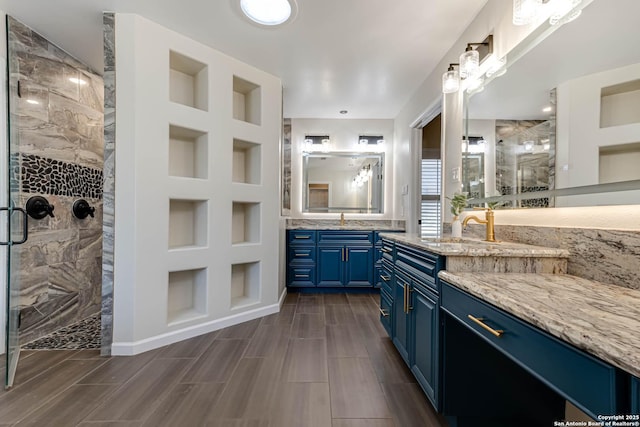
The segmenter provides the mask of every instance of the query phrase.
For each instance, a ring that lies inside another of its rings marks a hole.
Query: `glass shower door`
[[[0,244],[6,246],[6,317],[5,354],[6,358],[5,373],[5,387],[12,387],[20,353],[19,333],[21,304],[20,297],[20,249],[19,245],[27,240],[27,215],[24,209],[19,207],[20,174],[15,172],[20,171],[19,158],[19,136],[17,122],[20,118],[17,112],[20,99],[18,76],[19,72],[19,65],[17,59],[12,56],[12,49],[7,49],[8,55],[6,71],[2,84],[5,89],[7,80],[9,80],[8,90],[9,110],[7,115],[8,139],[3,161],[6,168],[4,175],[0,181],[2,183],[3,197],[0,213],[6,227],[4,239]],[[7,31],[11,21],[7,18]]]

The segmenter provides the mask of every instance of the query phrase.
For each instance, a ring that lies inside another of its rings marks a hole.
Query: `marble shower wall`
[[[12,170],[12,187],[19,193],[17,204],[23,207],[31,196],[42,195],[55,207],[55,217],[29,221],[29,240],[24,244],[13,248],[20,256],[21,317],[20,339],[22,343],[30,342],[53,331],[99,312],[101,303],[102,257],[103,105],[103,78],[23,24],[9,17],[9,44],[11,125],[12,145],[19,141],[18,153],[11,153],[18,166]],[[73,202],[83,197],[96,209],[95,216],[80,220],[72,215]]]
[[[564,249],[570,252],[566,273],[576,276],[633,289],[640,289],[640,231],[554,227],[514,226],[510,225],[495,225],[496,239],[501,240]],[[469,225],[463,236],[485,237],[485,226]]]

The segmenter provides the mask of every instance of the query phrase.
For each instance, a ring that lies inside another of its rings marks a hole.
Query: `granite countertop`
[[[470,239],[464,238],[459,240],[450,238],[438,239],[421,238],[418,234],[398,233],[382,233],[381,236],[390,240],[401,243],[441,255],[450,256],[460,256],[481,257],[485,256],[500,257],[525,257],[548,258],[569,258],[569,252],[563,249],[551,248],[508,242],[498,242],[494,243],[476,239]]]
[[[449,283],[534,325],[556,337],[588,352],[640,378],[640,290],[636,290],[589,280],[568,275],[539,274],[453,273],[441,270],[439,277]]]
[[[386,220],[367,220],[347,219],[344,225],[340,225],[340,220],[332,219],[292,219],[287,221],[286,228],[292,230],[347,230],[370,231],[405,231],[405,225],[404,221]]]

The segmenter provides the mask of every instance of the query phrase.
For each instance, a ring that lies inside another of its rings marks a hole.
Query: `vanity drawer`
[[[616,404],[621,384],[619,374],[615,368],[525,322],[442,281],[441,300],[441,308],[498,350],[592,416],[600,414],[618,414],[622,408],[617,408]],[[498,337],[469,317],[474,317],[489,328],[504,331]]]
[[[390,295],[392,295],[392,289],[393,269],[392,265],[386,261],[383,260],[381,266],[380,270],[380,275],[379,279],[381,284],[381,288],[385,291]]]
[[[316,282],[315,276],[316,274],[316,270],[315,266],[297,266],[293,267],[288,267],[288,274],[289,276],[287,281],[290,287],[314,287]]]
[[[382,238],[381,245],[381,251],[382,259],[392,263],[394,262],[394,242],[389,240],[383,239]]]
[[[316,246],[289,246],[289,263],[294,264],[298,264],[315,263],[316,259]]]
[[[315,245],[317,238],[317,231],[313,230],[288,230],[288,241],[289,245]]]
[[[335,230],[328,230],[324,231],[318,231],[318,244],[354,244],[373,245],[373,232],[365,231]]]
[[[383,289],[380,293],[380,320],[384,328],[391,337],[392,331],[392,300],[388,293]]]
[[[441,258],[437,255],[429,253],[419,249],[415,249],[401,244],[396,244],[396,262],[401,265],[406,269],[410,271],[414,269],[421,274],[435,279],[437,272],[440,270],[442,262]]]

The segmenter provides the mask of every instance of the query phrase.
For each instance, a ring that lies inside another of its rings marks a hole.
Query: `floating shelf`
[[[261,185],[261,145],[237,139],[233,139],[233,160],[232,181],[238,183],[244,183],[257,185]]]
[[[260,290],[261,286],[260,279],[260,262],[252,262],[250,263],[236,264],[232,265],[231,284],[231,308],[235,308],[259,302],[260,300]]]
[[[631,124],[640,123],[640,79],[602,88],[601,93],[600,118],[600,127],[604,128]]]
[[[199,109],[204,111],[208,111],[208,69],[205,64],[174,51],[170,51],[170,101],[190,107]]]
[[[169,249],[175,249],[189,247],[203,247],[207,245],[207,201],[197,200],[193,200],[171,199],[169,205]]]
[[[169,125],[169,132],[170,136],[169,145],[169,176],[207,179],[208,175],[208,138],[207,133],[173,125]]]
[[[207,309],[206,305],[207,297],[207,270],[204,268],[200,269],[169,272],[168,283],[167,318],[168,324],[172,324],[189,320],[207,315]]]
[[[240,120],[257,125],[261,125],[261,87],[258,85],[233,75],[233,119]]]
[[[255,243],[260,243],[260,203],[246,202],[233,202],[232,207],[232,244]]]

